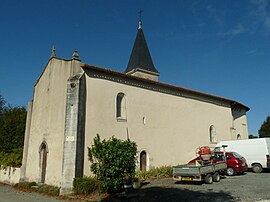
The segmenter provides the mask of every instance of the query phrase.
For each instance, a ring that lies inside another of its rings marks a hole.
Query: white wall
[[[73,60],[67,60],[52,58],[48,63],[40,78],[35,86],[34,91],[29,139],[28,148],[28,156],[26,164],[26,180],[31,181],[40,181],[41,167],[39,148],[42,142],[45,140],[48,146],[47,165],[45,183],[57,186],[60,186],[62,171],[63,145],[65,119],[66,103],[67,79],[72,75],[80,71],[80,62]]]
[[[210,143],[209,134],[209,129],[211,125],[215,125],[217,136],[217,140],[231,139],[230,129],[233,124],[233,119],[230,106],[222,106],[214,104],[158,92],[127,85],[121,83],[99,78],[95,78],[87,76],[86,80],[87,86],[86,110],[85,167],[85,174],[90,174],[89,164],[87,152],[87,148],[91,145],[94,137],[98,133],[103,138],[108,138],[114,135],[123,139],[127,139],[127,129],[129,134],[129,138],[137,143],[139,151],[146,150],[150,166],[173,165],[185,163],[195,156],[195,149],[200,146],[206,145],[215,146]],[[123,92],[126,96],[127,121],[117,121],[116,116],[116,97],[119,92]],[[146,124],[142,123],[145,116]]]
[[[1,182],[13,185],[19,182],[20,176],[20,168],[7,167],[9,168],[5,169],[1,169],[0,172],[0,180]]]

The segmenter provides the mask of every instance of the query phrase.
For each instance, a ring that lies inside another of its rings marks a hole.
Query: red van
[[[240,174],[246,172],[248,169],[247,162],[246,164],[246,159],[239,154],[235,152],[226,152],[226,159],[227,167],[226,174],[230,176],[232,176],[236,174]],[[213,162],[217,162],[224,161],[224,153],[222,152],[213,152],[212,155],[211,161]],[[200,158],[198,157],[188,162],[188,164],[195,164],[196,160],[197,160]]]

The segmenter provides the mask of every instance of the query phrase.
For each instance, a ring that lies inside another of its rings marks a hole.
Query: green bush
[[[15,187],[23,188],[28,189],[32,188],[32,186],[37,186],[37,183],[35,182],[20,182],[16,184],[15,183]]]
[[[98,182],[97,178],[91,177],[76,177],[78,178],[74,178],[73,185],[73,190],[75,194],[89,194],[97,190],[99,186],[99,180]]]
[[[36,182],[20,182],[16,184],[15,183],[15,187],[27,189],[30,189],[41,193],[45,193],[51,195],[59,195],[60,188],[58,187],[53,186],[44,184],[38,186]],[[33,190],[33,186],[37,186],[34,188]]]
[[[136,177],[140,179],[140,180],[155,179],[170,177],[172,177],[172,166],[162,166],[160,167],[156,167],[152,168],[148,171],[137,171],[136,173]]]
[[[0,152],[0,169],[6,169],[8,167],[20,167],[22,162],[23,150],[23,148],[19,148],[17,149],[13,149],[11,153]]]
[[[88,149],[88,153],[89,159],[91,163],[91,171],[95,174],[97,178],[100,182],[100,184],[102,191],[106,191],[110,192],[119,191],[123,189],[123,179],[127,176],[134,177],[135,173],[136,161],[137,147],[136,143],[129,140],[124,141],[116,138],[114,136],[108,140],[100,140],[100,136],[98,134],[94,139],[94,144]]]
[[[58,197],[60,189],[61,188],[53,186],[44,184],[39,186],[38,186],[37,190],[36,188],[37,192],[44,193],[51,195],[57,195]]]

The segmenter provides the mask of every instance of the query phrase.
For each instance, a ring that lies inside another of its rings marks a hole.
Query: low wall
[[[0,170],[0,182],[6,183],[9,184],[15,184],[19,182],[20,178],[20,168],[17,168],[9,167],[5,170]]]

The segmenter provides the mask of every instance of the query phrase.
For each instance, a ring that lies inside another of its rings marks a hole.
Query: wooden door
[[[41,183],[44,183],[45,181],[46,174],[47,158],[47,149],[45,144],[42,145],[41,154],[41,159],[42,163],[41,168]]]
[[[143,150],[140,154],[140,170],[145,171],[146,171],[146,152],[144,151]]]

